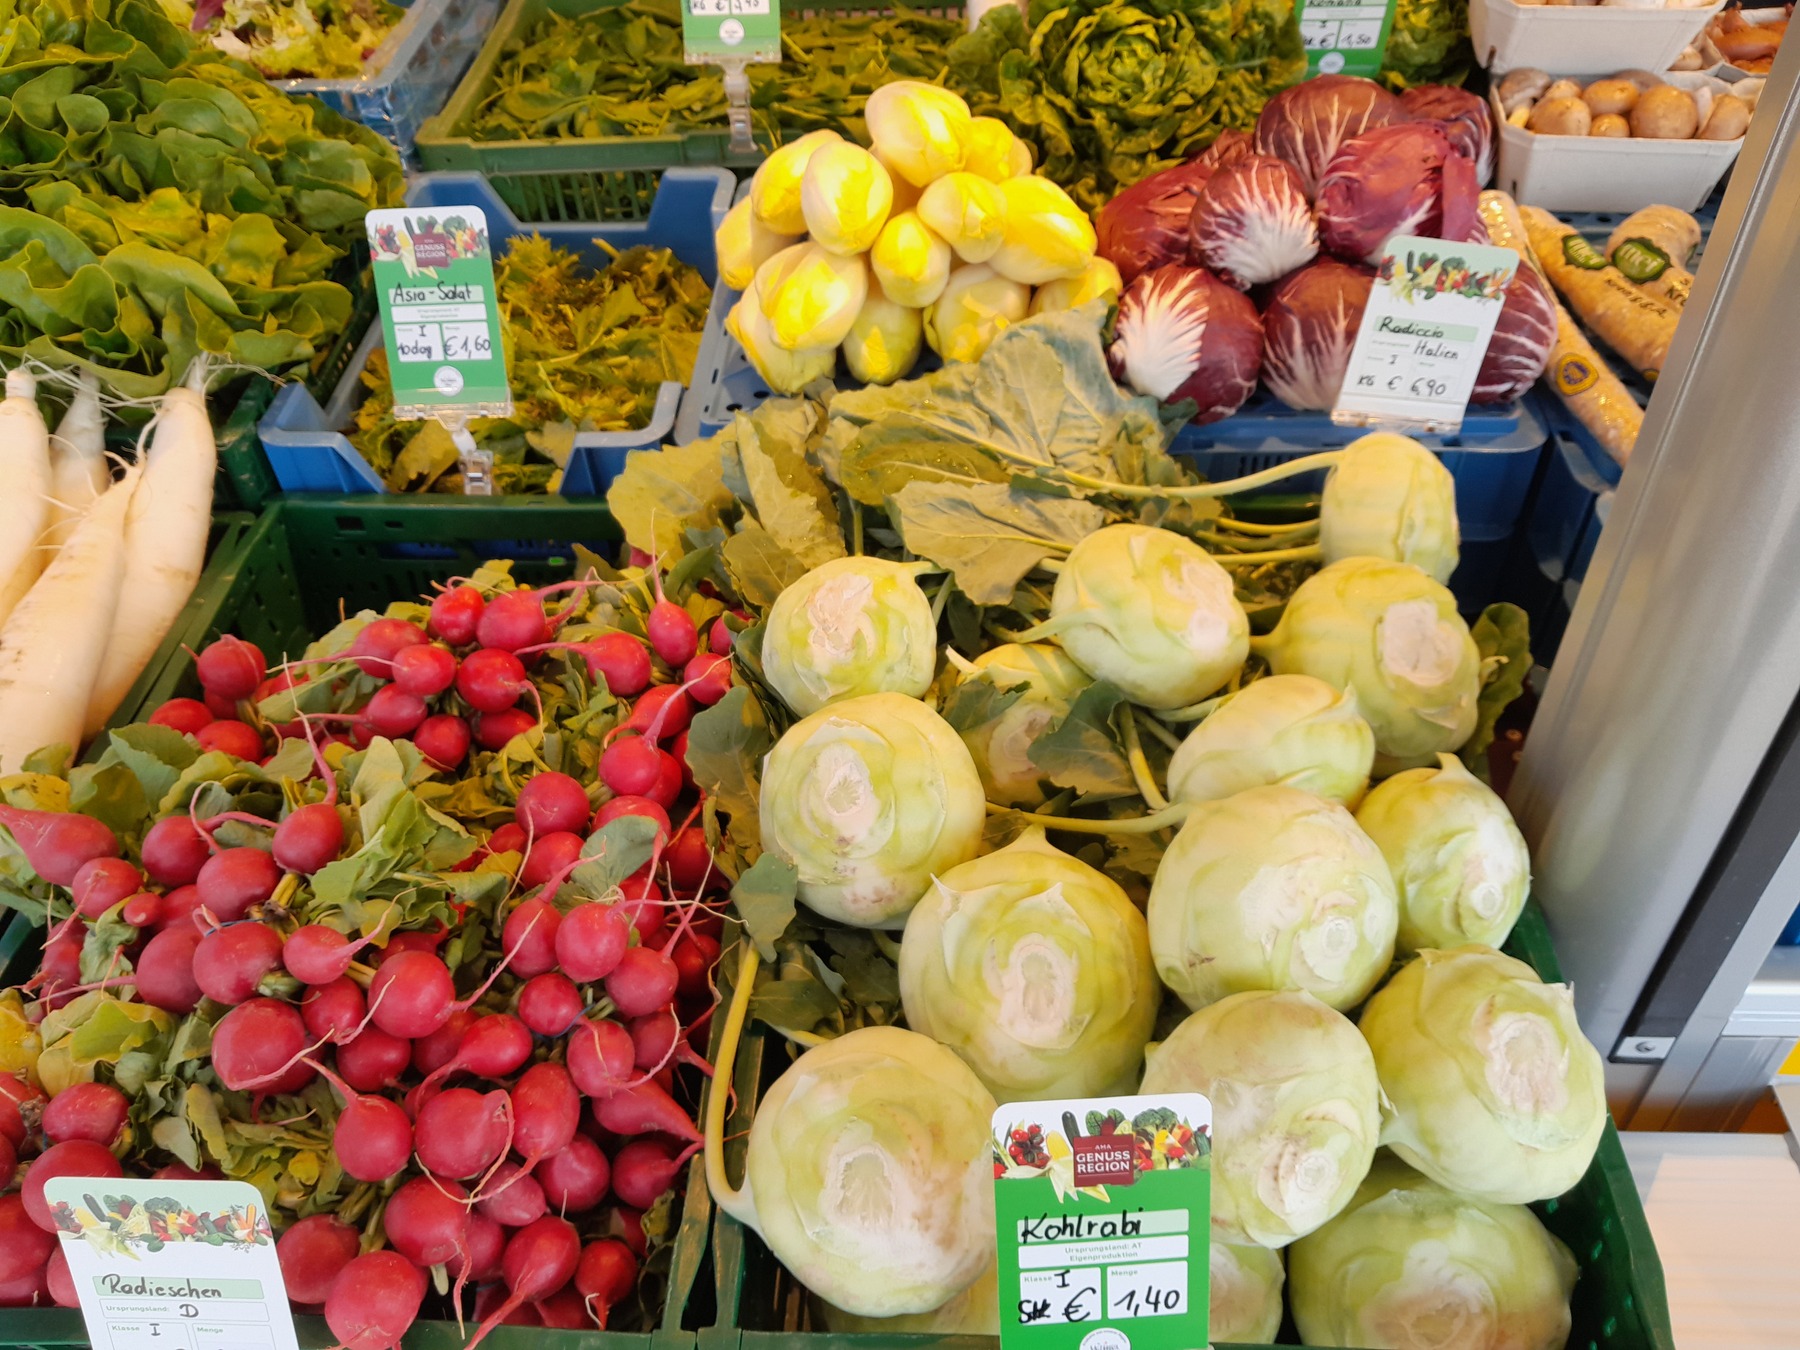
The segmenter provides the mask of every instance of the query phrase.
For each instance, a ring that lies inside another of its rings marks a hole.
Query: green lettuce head
[[[887,691],[920,698],[930,686],[936,662],[936,628],[930,604],[915,578],[927,564],[902,564],[861,556],[835,559],[813,569],[781,591],[768,613],[761,657],[768,682],[789,706],[804,716],[840,699]]]
[[[1036,807],[1046,800],[1040,783],[1044,776],[1030,758],[1031,745],[1052,723],[1067,715],[1075,698],[1093,681],[1062,649],[1049,643],[1012,644],[997,646],[977,657],[963,674],[962,683],[985,679],[1001,692],[1019,690],[1018,696],[998,714],[960,732],[973,757],[989,800],[1005,805]]]
[[[1452,1193],[1387,1155],[1379,1159],[1343,1214],[1293,1245],[1289,1254],[1289,1296],[1302,1342],[1317,1346],[1486,1347],[1508,1350],[1562,1350],[1572,1329],[1569,1301],[1578,1271],[1572,1255],[1527,1208]]]
[[[1115,881],[1050,844],[1035,827],[1007,847],[941,873],[908,918],[899,959],[899,980],[908,1026],[946,1045],[963,1058],[1000,1102],[1128,1093],[1136,1081],[1160,1000],[1143,918]]]
[[[1272,675],[1247,685],[1224,701],[1176,748],[1168,768],[1169,795],[1175,800],[1199,802],[1218,800],[1254,787],[1278,783],[1354,807],[1366,789],[1375,751],[1373,731],[1356,711],[1355,695],[1305,675]]]
[[[1459,1194],[1502,1203],[1520,1204],[1562,1195],[1581,1179],[1592,1160],[1607,1121],[1603,1064],[1577,1024],[1570,986],[1543,984],[1529,965],[1487,947],[1471,945],[1448,951],[1424,950],[1370,1000],[1359,1019],[1389,1101],[1381,1138],[1400,1158]]]

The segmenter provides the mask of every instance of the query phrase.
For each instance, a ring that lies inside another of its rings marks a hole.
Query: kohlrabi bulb
[[[1571,1331],[1570,1299],[1578,1272],[1574,1258],[1529,1209],[1452,1193],[1385,1154],[1377,1161],[1347,1208],[1334,1220],[1294,1245],[1289,1252],[1289,1296],[1302,1342],[1312,1346],[1388,1346],[1438,1350],[1563,1350]]]
[[[898,963],[900,988],[908,1026],[949,1047],[965,1060],[1000,1103],[1129,1093],[1137,1080],[1160,999],[1143,917],[1116,882],[1048,843],[1041,829],[1032,828],[1011,845],[940,873],[908,917]]]
[[[1068,713],[1075,698],[1093,681],[1062,649],[1049,643],[1000,644],[977,657],[962,682],[984,679],[1003,692],[1019,689],[1018,697],[993,718],[960,732],[974,759],[990,801],[1005,805],[1033,807],[1043,804],[1045,797],[1041,784],[1044,774],[1030,759],[1030,747],[1048,727]]]
[[[1435,761],[1437,753],[1457,750],[1475,730],[1481,678],[1480,654],[1451,592],[1413,565],[1371,558],[1352,558],[1330,564],[1298,586],[1272,634],[1252,644],[1276,673],[1308,674],[1356,694],[1357,709],[1374,730],[1379,774]]]
[[[1399,905],[1386,861],[1343,806],[1292,788],[1266,785],[1195,807],[1164,854],[1149,894],[1147,913],[1152,951],[1161,981],[1191,1008],[1202,1008],[1229,995],[1248,990],[1304,990],[1340,1011],[1361,1002],[1386,972],[1393,955]]]
[[[990,1263],[986,1273],[974,1283],[940,1307],[927,1312],[878,1318],[855,1315],[821,1300],[824,1325],[834,1334],[889,1335],[894,1334],[998,1337],[999,1331],[997,1263]]]
[[[1484,946],[1470,945],[1447,951],[1423,950],[1370,999],[1359,1020],[1388,1099],[1381,1141],[1407,1163],[1457,1193],[1492,1201],[1519,1204],[1560,1196],[1581,1180],[1593,1158],[1607,1120],[1603,1063],[1578,1026],[1570,986],[1543,984],[1529,965]]]
[[[1375,752],[1373,731],[1356,711],[1355,695],[1305,675],[1272,675],[1251,683],[1230,696],[1186,737],[1170,759],[1167,776],[1170,799],[1197,802],[1218,800],[1253,787],[1279,783],[1354,807],[1365,791]]]
[[[1213,1161],[1212,1234],[1214,1241],[1279,1248],[1315,1230],[1346,1206],[1370,1167],[1380,1130],[1379,1089],[1373,1060],[1351,1022],[1306,993],[1251,992],[1230,997],[1188,1017],[1148,1053],[1142,1093],[1195,1092],[1206,1094],[1213,1107]]]
[[[1064,560],[1053,589],[1051,616],[1040,632],[1053,636],[1092,676],[1113,682],[1134,702],[1156,709],[1176,708],[1197,701],[1224,685],[1243,666],[1249,647],[1248,620],[1224,568],[1191,541],[1171,531],[1134,524],[1116,524],[1083,537]]]
[[[1327,480],[1320,505],[1320,546],[1327,563],[1355,557],[1372,557],[1413,564],[1441,583],[1447,582],[1459,559],[1459,531],[1453,477],[1434,454],[1411,437],[1378,431],[1348,444]]]
[[[884,691],[922,697],[932,682],[936,660],[936,628],[929,601],[915,579],[923,564],[903,564],[859,556],[831,560],[813,569],[784,589],[768,611],[761,654],[768,683],[796,713],[810,714],[839,699]]]
[[[1209,1336],[1213,1343],[1273,1344],[1279,1331],[1283,1312],[1284,1265],[1281,1252],[1260,1246],[1212,1242],[1209,1252]]]
[[[1372,790],[1357,810],[1356,819],[1387,859],[1401,899],[1397,949],[1408,954],[1423,948],[1449,948],[1474,943],[1497,947],[1506,939],[1523,908],[1528,894],[1530,861],[1526,843],[1503,801],[1470,773],[1455,756],[1440,755],[1438,768],[1412,769],[1393,776]]]
[[[979,1281],[993,1268],[995,1235],[991,1126],[996,1103],[962,1060],[924,1035],[893,1027],[868,1027],[850,1032],[804,1053],[780,1076],[758,1105],[748,1137],[744,1188],[735,1196],[719,1196],[720,1206],[756,1230],[779,1260],[819,1297],[857,1317],[891,1317],[937,1310]]]
[[[837,702],[789,727],[765,759],[760,787],[759,815],[763,846],[791,860],[799,871],[798,899],[822,915],[859,927],[899,928],[935,876],[977,855],[986,818],[981,782],[967,749],[942,717],[917,699],[894,693],[879,693]]]

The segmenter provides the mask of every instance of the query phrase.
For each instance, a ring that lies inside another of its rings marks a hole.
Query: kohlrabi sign
[[[1015,1103],[1000,1107],[993,1117],[1000,1323],[1003,1350],[1198,1350],[1208,1344],[1211,1111],[1207,1098],[1196,1093]]]

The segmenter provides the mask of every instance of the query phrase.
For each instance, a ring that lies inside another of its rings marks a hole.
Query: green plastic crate
[[[1573,1324],[1567,1350],[1675,1350],[1661,1265],[1617,1132],[1609,1121],[1594,1161],[1584,1179],[1567,1195],[1532,1206],[1548,1228],[1572,1250],[1582,1268],[1572,1299]],[[698,1332],[698,1350],[995,1350],[993,1337],[860,1334],[833,1334],[815,1327],[810,1297],[755,1234],[721,1212],[715,1224],[713,1255],[720,1323]],[[740,1179],[754,1101],[789,1062],[771,1033],[747,1029],[734,1070],[735,1108],[725,1129],[728,1176]],[[1547,982],[1562,980],[1542,910],[1531,901],[1504,950],[1532,965]]]

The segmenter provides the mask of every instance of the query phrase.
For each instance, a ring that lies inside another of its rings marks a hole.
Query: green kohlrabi
[[[1321,499],[1319,541],[1327,563],[1355,557],[1371,557],[1414,564],[1438,582],[1446,584],[1459,559],[1459,529],[1452,476],[1439,459],[1417,441],[1395,433],[1379,432],[1361,437],[1347,446],[1328,477]]]
[[[1085,536],[1062,562],[1052,595],[1051,618],[1023,637],[1053,636],[1090,675],[1116,683],[1132,701],[1155,709],[1172,709],[1197,701],[1221,687],[1242,667],[1249,649],[1248,618],[1235,596],[1229,573],[1195,544],[1170,530],[1120,523]]]
[[[798,898],[823,916],[861,927],[899,927],[934,875],[976,856],[986,817],[980,776],[966,747],[942,717],[920,701],[895,693],[876,693],[835,703],[789,727],[764,761],[758,808],[764,847],[788,858],[798,868]]]
[[[808,1051],[784,1072],[761,1100],[750,1128],[743,1189],[716,1197],[723,1208],[760,1233],[778,1259],[819,1297],[853,1315],[882,1318],[937,1310],[982,1278],[993,1267],[995,1232],[990,1130],[996,1103],[969,1068],[950,1051],[919,1033],[892,1027],[857,1029]]]
[[[1030,746],[1049,725],[1067,714],[1075,697],[1093,681],[1062,649],[1049,643],[1001,644],[978,656],[962,674],[963,684],[985,679],[1001,692],[1018,689],[1020,694],[999,713],[960,732],[973,757],[990,800],[1005,805],[1036,807],[1046,800],[1041,785],[1043,774],[1030,760]]]
[[[1289,1254],[1289,1294],[1301,1339],[1310,1346],[1387,1346],[1407,1350],[1563,1350],[1571,1329],[1569,1301],[1578,1271],[1572,1255],[1527,1208],[1452,1193],[1387,1155],[1378,1160],[1342,1215],[1294,1245]]]
[[[1356,1006],[1374,987],[1392,960],[1399,905],[1386,861],[1343,806],[1292,788],[1267,785],[1195,807],[1163,856],[1150,892],[1147,909],[1151,948],[1162,982],[1192,1009],[1246,990],[1305,990],[1339,1011]]]
[[[1425,948],[1450,948],[1472,943],[1498,946],[1506,939],[1524,906],[1529,887],[1529,856],[1526,843],[1502,800],[1451,755],[1439,755],[1439,767],[1408,770],[1381,782],[1364,800],[1355,817],[1387,859],[1400,895],[1399,951],[1409,953]]]
[[[1273,1344],[1282,1323],[1284,1270],[1281,1252],[1260,1246],[1212,1242],[1209,1253],[1209,1334],[1213,1343],[1228,1342]]]
[[[997,1264],[990,1262],[985,1274],[942,1306],[927,1312],[876,1318],[856,1315],[828,1303],[823,1303],[822,1312],[826,1328],[836,1334],[895,1334],[997,1337],[999,1330]]]
[[[1192,1015],[1149,1051],[1142,1093],[1203,1092],[1213,1104],[1214,1122],[1213,1240],[1278,1248],[1318,1228],[1346,1205],[1370,1167],[1380,1129],[1379,1090],[1373,1058],[1351,1022],[1306,993],[1251,992],[1232,996]]]
[[[1482,659],[1451,592],[1413,565],[1371,558],[1351,558],[1328,565],[1296,588],[1274,632],[1253,644],[1275,672],[1309,674],[1356,695],[1358,711],[1373,727],[1377,753],[1376,774],[1432,762],[1439,752],[1455,750],[1468,740],[1477,724]]]
[[[941,873],[908,917],[897,967],[908,1026],[950,1047],[966,1061],[1000,1102],[1126,1093],[1136,1083],[1160,998],[1143,918],[1119,885],[1097,870],[1050,845],[1036,827],[1007,847]]]
[[[1460,1193],[1497,1202],[1522,1203],[1559,1196],[1579,1182],[1593,1158],[1607,1119],[1602,1060],[1577,1025],[1570,987],[1543,984],[1528,965],[1489,948],[1471,944],[1451,951],[1424,950],[1367,1003],[1359,1024],[1371,1048],[1389,1105],[1385,1111],[1382,1142],[1428,1177]]]
[[[1306,675],[1273,675],[1253,682],[1226,699],[1176,748],[1168,768],[1169,795],[1174,801],[1215,801],[1252,787],[1275,784],[1296,788],[1354,807],[1366,789],[1375,751],[1373,731],[1357,712],[1355,694]]]
[[[847,557],[820,564],[783,590],[768,611],[761,656],[769,684],[796,713],[811,714],[839,699],[884,691],[921,697],[931,685],[936,661],[936,627],[930,604],[915,577],[926,564],[901,564],[868,557]]]

